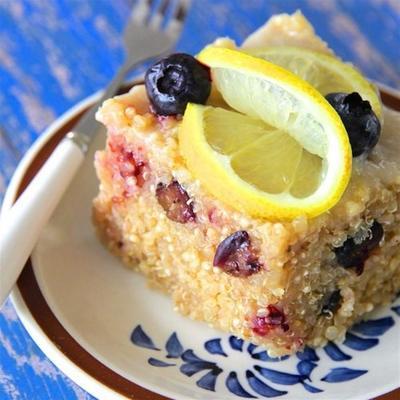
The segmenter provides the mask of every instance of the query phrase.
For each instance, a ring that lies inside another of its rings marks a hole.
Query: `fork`
[[[179,36],[190,4],[190,0],[161,0],[156,7],[153,0],[138,0],[133,8],[130,19],[124,31],[124,43],[126,51],[126,59],[97,103],[89,110],[85,114],[76,125],[57,146],[52,154],[15,203],[2,217],[0,221],[0,308],[18,278],[24,265],[33,249],[41,231],[49,219],[70,183],[82,164],[91,142],[95,135],[98,127],[94,117],[98,106],[106,99],[114,95],[121,85],[127,73],[141,63],[165,54],[173,48]],[[168,9],[171,9],[172,16],[167,19]]]

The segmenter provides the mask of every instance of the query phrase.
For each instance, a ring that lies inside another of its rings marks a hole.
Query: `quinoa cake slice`
[[[146,275],[151,285],[171,295],[177,310],[183,314],[266,347],[273,356],[293,353],[306,344],[318,346],[329,340],[342,339],[348,327],[378,305],[389,303],[400,289],[400,131],[400,115],[394,111],[384,108],[384,126],[379,143],[369,156],[354,159],[352,178],[343,197],[335,207],[314,219],[300,217],[290,222],[271,222],[246,215],[229,207],[215,198],[192,176],[179,152],[178,138],[179,118],[158,116],[152,113],[145,87],[137,84],[129,93],[106,101],[96,116],[108,129],[106,149],[96,153],[95,167],[100,181],[99,193],[94,202],[94,220],[100,236],[106,245],[130,267]],[[306,47],[309,42],[327,52],[327,45],[316,37],[300,14],[296,14],[288,19],[304,33],[299,40]],[[257,46],[287,29],[275,19],[253,36],[251,42]]]

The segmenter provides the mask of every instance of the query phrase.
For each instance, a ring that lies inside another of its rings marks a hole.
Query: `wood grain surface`
[[[50,123],[76,103],[107,84],[124,56],[120,36],[134,0],[0,0],[0,204],[9,180],[19,160],[33,142]],[[314,25],[318,34],[344,59],[353,62],[368,76],[400,90],[400,0],[194,0],[178,49],[182,51],[194,53],[217,36],[229,35],[239,42],[274,13],[289,12],[301,9]],[[67,378],[47,359],[30,338],[19,321],[9,301],[0,311],[0,400],[43,400],[82,400],[93,398]],[[400,394],[388,394],[385,400],[400,400]]]

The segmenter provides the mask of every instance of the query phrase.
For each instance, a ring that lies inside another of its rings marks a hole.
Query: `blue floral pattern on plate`
[[[356,356],[358,352],[367,351],[378,345],[380,341],[379,337],[393,327],[395,323],[394,317],[390,315],[379,319],[372,319],[356,324],[346,335],[345,341],[341,345],[330,341],[323,347],[317,350],[307,347],[292,357],[296,358],[295,371],[288,372],[288,366],[283,363],[291,357],[287,356],[276,358],[270,357],[266,351],[259,347],[234,336],[213,338],[205,341],[203,347],[210,356],[205,359],[200,357],[190,348],[186,348],[179,339],[176,331],[171,334],[162,348],[157,346],[141,325],[137,325],[132,331],[130,339],[133,344],[155,353],[146,360],[152,366],[160,368],[177,367],[180,372],[188,377],[198,374],[200,376],[194,383],[199,387],[206,390],[215,392],[218,381],[223,380],[226,389],[235,396],[245,398],[270,398],[282,396],[288,393],[291,385],[302,385],[304,392],[313,394],[323,392],[326,384],[346,382],[357,378],[369,372],[367,369],[358,369],[352,368],[346,364]],[[222,358],[229,358],[236,352],[248,355],[248,367],[243,375],[232,369],[222,368],[221,363]],[[319,361],[322,353],[325,353],[329,360],[329,370],[320,371]],[[400,317],[400,306],[394,306],[390,309]],[[320,377],[315,378],[317,370]]]

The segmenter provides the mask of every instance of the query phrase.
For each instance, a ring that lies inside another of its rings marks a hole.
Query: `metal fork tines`
[[[152,14],[152,9],[155,3],[155,0],[138,0],[135,6],[132,11],[132,17],[137,23],[141,23],[145,24],[147,20],[154,28],[158,28],[159,25],[166,16],[169,8],[173,8],[171,22],[176,21],[184,21],[189,5],[189,0],[181,0],[177,1],[171,0],[160,0],[160,1],[153,13]]]
[[[179,36],[190,5],[190,0],[160,0],[157,5],[155,0],[137,0],[133,9],[130,20],[127,25],[124,35],[125,44],[128,54],[128,59],[139,57],[146,58],[151,54],[162,54],[171,49]]]

